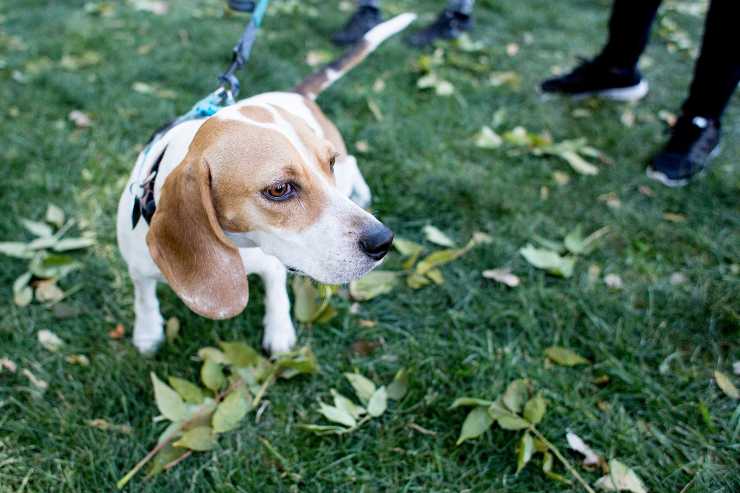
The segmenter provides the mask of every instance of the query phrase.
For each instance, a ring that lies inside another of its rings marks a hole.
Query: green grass
[[[374,211],[401,236],[420,241],[422,226],[430,221],[463,243],[474,230],[488,231],[495,241],[445,268],[446,284],[415,291],[406,288],[364,304],[354,316],[346,300],[336,303],[340,313],[329,325],[301,329],[300,341],[312,345],[323,367],[320,375],[274,385],[265,414],[223,437],[217,452],[196,455],[152,481],[134,478],[129,491],[577,491],[544,478],[535,463],[515,477],[514,433],[495,430],[458,448],[454,446],[465,411],[447,409],[457,396],[495,397],[513,377],[529,377],[551,403],[541,431],[565,449],[565,429],[572,429],[598,450],[633,467],[653,492],[731,492],[740,490],[740,407],[717,389],[711,375],[739,360],[740,183],[736,166],[740,152],[740,108],[737,96],[725,117],[723,151],[708,176],[683,190],[666,190],[644,179],[644,163],[666,138],[657,111],[678,109],[693,71],[689,55],[669,52],[665,39],[655,33],[645,70],[654,90],[634,109],[636,124],[628,129],[619,120],[626,106],[588,100],[541,99],[534,88],[555,66],[570,67],[579,55],[591,55],[603,40],[609,2],[531,0],[519,2],[479,1],[475,39],[486,43],[482,54],[458,53],[469,62],[481,57],[495,71],[515,70],[523,78],[520,89],[487,86],[488,75],[446,66],[440,72],[457,87],[457,95],[445,99],[415,89],[417,54],[395,38],[318,100],[350,145],[366,139],[371,149],[359,159],[375,197]],[[194,316],[167,287],[160,290],[163,313],[183,321],[182,336],[149,360],[138,355],[128,339],[113,341],[106,334],[117,323],[132,325],[132,288],[116,246],[114,220],[117,200],[140,146],[155,128],[209,92],[243,26],[243,18],[223,18],[219,0],[179,0],[168,16],[154,16],[117,1],[110,17],[85,13],[83,0],[0,2],[0,82],[3,178],[0,240],[25,238],[18,218],[39,218],[52,201],[96,231],[100,243],[83,255],[85,268],[65,281],[84,286],[70,301],[82,314],[61,320],[39,305],[21,309],[12,305],[11,283],[24,269],[22,262],[0,258],[0,352],[50,383],[41,397],[21,374],[0,373],[0,492],[106,492],[154,444],[159,433],[148,372],[196,378],[195,351],[219,339],[243,339],[258,346],[263,305],[260,282],[254,282],[249,309],[234,320],[215,322]],[[289,87],[310,71],[304,62],[308,50],[333,50],[326,39],[345,16],[332,2],[292,2],[315,6],[318,18],[278,8],[289,3],[275,1],[243,79],[244,95]],[[315,402],[333,387],[350,392],[340,373],[356,368],[378,380],[389,380],[402,365],[413,370],[411,392],[382,418],[345,437],[315,437],[298,430],[296,424],[317,421]],[[477,149],[471,138],[501,108],[507,110],[503,130],[521,125],[533,131],[549,130],[556,140],[583,136],[615,161],[594,178],[575,175],[560,160]],[[587,232],[609,224],[612,234],[564,281],[529,267],[516,251],[536,234],[557,239],[580,223]],[[554,344],[571,347],[595,363],[578,369],[544,366],[543,349]],[[509,264],[524,282],[511,290],[481,278],[481,270]],[[100,63],[71,72],[58,66],[62,55],[79,55],[90,49],[103,57]],[[617,291],[587,280],[591,263],[624,278],[624,289]],[[68,343],[61,355],[47,352],[35,340],[39,329],[52,329]],[[284,476],[259,439],[268,439],[302,478],[299,484]],[[175,90],[174,100],[138,93],[130,88],[138,80]],[[702,19],[666,11],[698,44]],[[94,417],[132,426],[132,434],[99,431],[85,424]],[[414,7],[430,16],[442,1],[386,2],[394,12]],[[382,340],[382,348],[368,356],[353,355],[349,348],[357,339]],[[91,129],[76,130],[66,117],[75,108],[88,112],[95,122]],[[63,359],[69,352],[89,355],[90,367],[71,366]],[[568,171],[573,180],[561,188],[553,181],[552,170]],[[617,193],[622,208],[609,208],[598,197]],[[673,286],[668,280],[673,272],[683,272],[689,282]],[[515,57],[506,56],[505,46],[514,41],[522,47]],[[385,78],[386,90],[376,94],[371,87],[377,77]],[[685,215],[685,222],[664,221],[665,211]],[[424,436],[407,426],[412,422],[437,433]],[[366,100],[376,103],[384,119],[377,121]],[[654,198],[638,193],[641,184],[653,188]],[[575,109],[589,109],[590,117],[574,118]],[[378,321],[373,328],[362,328],[360,318]],[[601,374],[610,377],[606,386],[593,383]],[[140,56],[136,48],[149,45],[152,52]],[[672,355],[667,374],[658,367]],[[542,186],[549,187],[549,199],[540,198]]]

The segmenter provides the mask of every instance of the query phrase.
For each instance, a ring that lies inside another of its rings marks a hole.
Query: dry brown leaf
[[[686,220],[686,216],[682,214],[670,212],[667,212],[663,214],[663,218],[667,221],[677,223],[685,222]]]
[[[641,185],[638,189],[641,194],[647,197],[655,197],[655,192],[649,187],[645,185]]]
[[[51,352],[57,352],[65,343],[55,334],[51,331],[44,329],[37,332],[37,338],[40,344],[46,349]]]
[[[376,340],[359,339],[352,343],[351,348],[351,352],[357,355],[362,356],[367,356],[371,354],[377,350],[381,346],[381,342]]]
[[[1,372],[4,368],[12,373],[15,373],[17,370],[17,366],[15,362],[11,360],[6,357],[2,357],[4,358],[0,358],[0,370]]]
[[[21,373],[27,378],[28,378],[32,385],[41,390],[44,391],[48,388],[48,383],[42,379],[35,376],[31,371],[27,369],[23,369]]]
[[[583,465],[586,466],[599,465],[601,457],[596,453],[585,443],[581,437],[574,433],[569,431],[566,435],[566,439],[570,448],[578,452],[584,456]]]
[[[120,323],[116,325],[116,326],[113,330],[109,331],[108,335],[112,339],[120,339],[124,337],[125,333],[125,328],[123,324]]]

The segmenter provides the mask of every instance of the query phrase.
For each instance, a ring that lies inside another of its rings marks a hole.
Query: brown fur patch
[[[229,231],[246,232],[265,226],[295,231],[300,231],[316,222],[324,209],[327,199],[326,194],[310,167],[310,163],[305,163],[288,139],[278,131],[234,120],[220,120],[216,118],[205,122],[192,141],[191,148],[201,150],[211,166],[213,200],[220,225]],[[261,191],[278,181],[294,182],[298,189],[298,197],[284,202],[273,202],[264,198]]]
[[[272,105],[280,115],[283,118],[290,124],[306,148],[317,160],[321,171],[334,183],[334,177],[330,167],[330,160],[335,155],[336,151],[330,140],[321,137],[302,119],[280,107]]]
[[[302,101],[309,109],[321,128],[324,134],[324,137],[332,143],[336,151],[342,156],[347,156],[347,149],[343,139],[340,133],[334,124],[328,119],[320,108],[315,102],[305,96]]]
[[[251,120],[255,121],[259,123],[274,123],[274,119],[272,114],[267,110],[257,106],[253,106],[247,105],[242,107],[238,110],[242,115]]]

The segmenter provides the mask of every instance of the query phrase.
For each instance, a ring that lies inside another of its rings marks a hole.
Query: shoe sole
[[[681,188],[687,186],[691,179],[703,177],[705,175],[709,167],[711,161],[719,155],[720,151],[720,145],[718,145],[712,151],[708,157],[706,164],[697,174],[688,179],[672,179],[663,173],[655,170],[650,165],[646,170],[647,177],[656,181],[670,188]]]
[[[584,92],[575,94],[558,93],[564,95],[568,95],[577,100],[592,96],[623,102],[634,102],[639,100],[646,96],[649,91],[649,84],[644,79],[636,85],[622,88],[617,88],[595,91]]]

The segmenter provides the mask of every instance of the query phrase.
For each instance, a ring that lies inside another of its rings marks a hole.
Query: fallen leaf
[[[491,406],[494,402],[493,401],[475,398],[466,397],[462,397],[456,399],[450,407],[450,409],[454,409],[458,407],[483,406],[487,407]]]
[[[638,187],[638,192],[647,197],[655,197],[655,192],[649,187],[645,185],[642,185]]]
[[[503,143],[503,139],[494,131],[488,126],[483,126],[478,133],[474,136],[474,143],[476,147],[487,149],[492,149],[500,147]]]
[[[80,249],[87,248],[95,244],[96,240],[93,238],[65,238],[55,242],[52,249],[56,252],[61,252]]]
[[[609,460],[609,474],[597,480],[594,486],[605,491],[627,491],[635,493],[647,493],[647,489],[644,486],[641,480],[632,469],[615,459]]]
[[[385,88],[385,82],[383,79],[379,78],[374,81],[372,88],[373,92],[378,93],[382,92]]]
[[[169,344],[173,344],[177,338],[180,330],[180,321],[175,317],[170,317],[167,321],[165,325],[165,329],[166,339]]]
[[[610,193],[603,194],[596,198],[598,201],[605,203],[608,207],[613,209],[617,209],[621,208],[621,201],[616,193],[612,192],[608,192]]]
[[[396,400],[400,400],[407,394],[409,383],[408,372],[404,367],[403,369],[398,370],[393,380],[387,389],[387,395],[389,399]]]
[[[212,417],[212,425],[214,433],[221,433],[235,429],[239,423],[246,415],[249,410],[249,404],[240,392],[231,392],[218,406]]]
[[[201,404],[204,399],[204,395],[200,387],[189,381],[178,377],[169,376],[168,381],[172,387],[183,399],[186,403],[193,404]]]
[[[557,346],[552,346],[545,349],[545,354],[550,360],[559,365],[570,367],[582,364],[590,364],[590,361],[568,348]]]
[[[434,73],[430,72],[417,80],[417,87],[421,89],[428,89],[433,88],[438,96],[448,96],[454,93],[454,86],[448,81],[441,79]]]
[[[612,274],[607,274],[604,278],[604,282],[606,286],[612,289],[623,289],[623,282],[620,276],[616,274],[610,273]]]
[[[355,149],[360,153],[367,153],[369,150],[369,146],[368,142],[364,140],[360,140],[360,141],[355,142]]]
[[[545,270],[551,274],[567,278],[572,276],[576,260],[575,257],[563,257],[554,251],[536,248],[530,244],[528,244],[519,250],[519,253],[532,265],[537,268]]]
[[[465,441],[480,436],[488,430],[493,422],[493,419],[490,415],[486,406],[477,406],[470,411],[463,424],[460,435],[455,445],[459,445]]]
[[[15,362],[11,360],[6,357],[2,357],[1,359],[0,357],[0,370],[1,372],[4,368],[12,373],[15,373],[17,370],[17,366]]]
[[[131,426],[127,425],[119,425],[111,423],[104,419],[96,418],[98,419],[87,420],[86,423],[89,426],[93,428],[99,429],[103,431],[114,431],[127,434],[131,434],[132,430]]]
[[[35,283],[36,285],[35,295],[37,300],[41,303],[52,302],[56,302],[61,300],[64,298],[65,294],[59,287],[54,279],[50,279],[46,280],[42,280]]]
[[[53,231],[51,227],[44,223],[23,219],[19,220],[25,229],[26,229],[34,235],[38,237],[44,238],[49,237],[53,235]]]
[[[149,12],[159,16],[164,15],[168,12],[169,8],[168,3],[164,1],[146,0],[131,0],[136,10]]]
[[[206,387],[214,392],[218,392],[225,383],[225,378],[221,364],[215,362],[207,358],[202,366],[200,374],[201,380]]]
[[[519,442],[517,449],[517,466],[516,475],[528,464],[535,452],[534,440],[529,432],[525,432]]]
[[[232,365],[238,368],[243,368],[255,366],[259,363],[261,358],[257,351],[245,343],[238,341],[232,342],[220,341],[219,344],[228,364]]]
[[[357,425],[356,419],[348,412],[342,409],[319,402],[319,411],[324,417],[330,421],[352,428]]]
[[[178,393],[159,379],[153,371],[150,375],[154,389],[156,405],[160,412],[168,419],[173,422],[178,421],[186,417],[187,412],[186,407],[182,399]]]
[[[532,398],[525,404],[523,412],[523,417],[529,422],[536,425],[541,422],[546,412],[547,405],[545,400],[539,393],[536,396]]]
[[[500,268],[482,271],[483,278],[491,279],[506,285],[510,287],[515,287],[519,286],[520,282],[520,278],[517,276],[511,273],[511,269],[507,267],[503,268]]]
[[[570,166],[577,172],[584,175],[596,175],[600,172],[598,168],[584,159],[574,151],[563,151],[558,155],[562,158],[567,161]]]
[[[385,386],[380,386],[382,387],[377,388],[369,400],[367,404],[367,411],[370,416],[377,417],[381,416],[385,412],[387,408],[387,392]]]
[[[559,186],[563,186],[567,185],[570,181],[570,175],[561,171],[554,171],[552,175],[554,180]]]
[[[550,479],[566,484],[570,485],[571,481],[559,474],[552,472],[553,464],[553,456],[549,451],[545,451],[543,455],[543,464],[542,469],[544,474]]]
[[[61,228],[64,224],[65,218],[65,214],[63,210],[59,207],[53,204],[48,204],[47,209],[45,216],[45,221],[57,227],[57,228]]]
[[[462,33],[454,42],[455,46],[461,50],[465,52],[472,52],[481,51],[485,46],[483,42],[479,41],[473,41],[467,33]]]
[[[88,128],[92,125],[92,121],[88,114],[78,110],[74,110],[68,114],[68,119],[71,121],[79,128]]]
[[[33,257],[34,253],[29,249],[28,244],[20,242],[0,242],[0,254],[16,258],[27,259]]]
[[[506,45],[506,52],[508,56],[512,57],[517,55],[520,49],[518,44],[516,43],[510,43]]]
[[[358,398],[365,404],[372,398],[376,390],[375,384],[369,379],[358,373],[344,373],[344,375],[348,380],[352,386]]]
[[[37,332],[37,338],[40,344],[46,349],[51,352],[57,352],[65,343],[55,334],[49,330],[44,329]]]
[[[35,387],[44,392],[48,387],[48,383],[42,379],[35,376],[31,371],[27,369],[23,369],[21,372],[31,383]]]
[[[670,283],[673,285],[680,285],[685,284],[688,280],[685,274],[684,274],[680,272],[675,272],[671,274],[670,279]]]
[[[363,407],[355,404],[349,399],[343,395],[337,392],[333,389],[331,389],[331,393],[333,397],[334,401],[334,407],[344,411],[351,416],[356,420],[367,412]]]
[[[677,223],[685,222],[686,220],[686,216],[682,214],[669,212],[667,212],[663,214],[663,218],[667,221]]]
[[[65,360],[69,363],[75,365],[83,366],[85,367],[89,366],[90,362],[88,357],[84,355],[80,354],[74,354],[66,356]]]
[[[578,435],[572,432],[568,431],[566,435],[566,439],[570,448],[584,456],[583,465],[588,466],[600,464],[600,456],[593,451]]]
[[[489,84],[494,87],[498,87],[506,85],[515,90],[521,86],[521,76],[517,72],[511,71],[501,71],[497,72],[492,72],[489,76]]]
[[[351,345],[351,349],[352,353],[365,357],[371,354],[381,346],[381,344],[379,341],[375,341],[364,339],[360,339],[355,341]]]
[[[502,397],[503,404],[512,412],[516,414],[520,413],[527,400],[528,390],[528,383],[526,379],[515,379],[508,385]]]
[[[358,280],[351,282],[349,290],[352,298],[359,301],[366,301],[391,291],[397,286],[399,278],[399,273],[388,271],[377,270],[370,272]]]
[[[218,364],[226,364],[226,357],[222,351],[216,348],[212,347],[204,347],[199,350],[197,354],[199,358],[203,361],[211,361]]]
[[[173,447],[186,448],[197,451],[206,451],[211,450],[217,446],[217,440],[216,436],[211,428],[207,426],[199,426],[185,432],[179,440],[173,443]]]
[[[116,325],[116,326],[113,330],[109,331],[108,335],[112,339],[120,339],[124,337],[125,333],[125,328],[123,324],[120,323]]]
[[[715,380],[719,388],[724,392],[726,396],[736,400],[740,399],[740,392],[727,375],[722,372],[718,371],[714,371]]]
[[[624,126],[629,127],[633,127],[636,119],[634,112],[630,109],[625,109],[621,115],[620,120]]]

